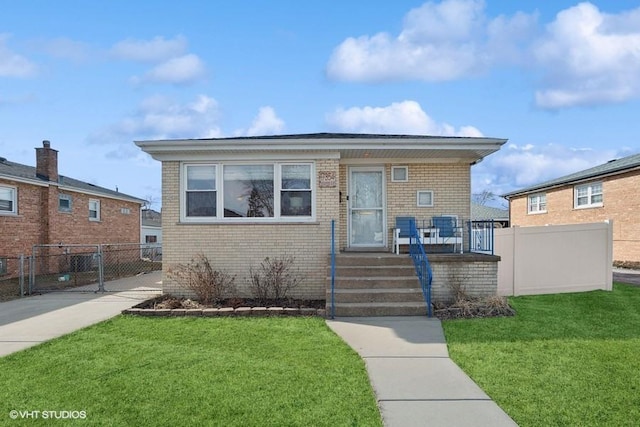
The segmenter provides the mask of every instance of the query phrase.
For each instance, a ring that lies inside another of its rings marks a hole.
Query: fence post
[[[32,254],[32,255],[29,259],[29,295],[31,295],[35,286],[35,266],[36,262],[35,249],[34,247]]]
[[[102,245],[98,245],[97,247],[98,267],[99,292],[105,292],[104,283],[104,271],[103,260]]]
[[[19,276],[20,294],[20,298],[24,297],[24,254],[20,254],[19,261]]]

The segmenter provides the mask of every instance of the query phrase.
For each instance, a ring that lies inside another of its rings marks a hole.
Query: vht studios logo
[[[68,411],[64,410],[60,411],[44,410],[43,411],[37,410],[24,411],[20,410],[11,410],[8,416],[12,419],[86,419],[86,411]]]

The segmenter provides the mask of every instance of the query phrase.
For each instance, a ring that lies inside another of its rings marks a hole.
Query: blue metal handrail
[[[335,259],[336,261],[335,246],[335,219],[332,219],[331,224],[331,319],[335,319],[335,276],[336,264]]]
[[[417,275],[419,280],[427,307],[427,313],[428,317],[432,317],[431,290],[433,277],[432,270],[422,243],[420,235],[414,218],[410,222],[410,256],[412,257]]]

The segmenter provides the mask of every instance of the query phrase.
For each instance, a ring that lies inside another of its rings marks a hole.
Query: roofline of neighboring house
[[[138,198],[122,193],[119,195],[99,191],[100,187],[96,186],[97,190],[93,191],[62,184],[50,181],[46,181],[38,179],[33,179],[0,173],[0,179],[21,183],[39,186],[41,187],[56,186],[61,190],[85,194],[92,196],[101,197],[132,202],[142,204],[147,202],[143,199]]]
[[[634,166],[627,166],[612,170],[609,170],[605,172],[598,172],[591,174],[581,176],[577,178],[560,181],[554,180],[552,184],[545,183],[501,195],[504,198],[508,200],[511,198],[520,196],[539,192],[545,190],[549,190],[567,186],[568,185],[577,184],[590,181],[596,178],[604,178],[630,172],[637,170],[640,170],[640,165],[636,165]]]
[[[488,155],[498,150],[508,140],[504,139],[479,137],[451,137],[407,135],[344,134],[319,133],[317,134],[280,135],[253,137],[159,140],[134,141],[136,145],[157,160],[185,160],[185,155],[197,156],[210,155],[248,155],[255,153],[319,154],[325,156],[329,155],[335,158],[388,158],[389,153],[400,153],[413,156],[425,156],[429,153],[448,151],[450,155],[439,158],[450,158],[458,156],[471,164],[476,163]]]

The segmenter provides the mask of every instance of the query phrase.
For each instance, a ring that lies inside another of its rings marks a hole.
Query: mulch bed
[[[450,304],[446,304],[438,303],[434,304],[434,316],[442,320],[459,319],[497,317],[512,316],[516,314],[515,310],[509,305],[507,299],[503,297],[490,297],[488,298],[460,300]]]

